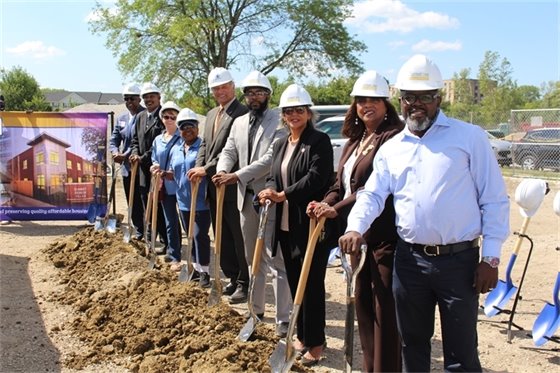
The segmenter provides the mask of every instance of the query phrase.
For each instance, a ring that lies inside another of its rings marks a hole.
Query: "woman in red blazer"
[[[392,104],[388,101],[389,89],[386,79],[374,71],[367,71],[356,81],[351,94],[354,98],[353,102],[346,115],[342,130],[343,135],[349,138],[342,152],[337,174],[337,180],[324,197],[322,203],[308,206],[308,213],[329,218],[338,218],[344,232],[347,217],[356,199],[356,191],[364,186],[373,169],[373,158],[383,143],[402,130],[404,126]],[[396,318],[392,293],[392,278],[393,258],[397,237],[392,196],[386,202],[384,212],[374,222],[364,236],[368,244],[367,257],[356,283],[356,311],[363,354],[363,372],[394,372],[401,371],[400,342],[396,325]],[[351,258],[354,266],[358,258]]]

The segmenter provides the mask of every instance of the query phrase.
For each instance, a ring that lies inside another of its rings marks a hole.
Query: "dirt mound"
[[[183,283],[177,282],[177,274],[169,270],[166,265],[158,264],[155,270],[148,270],[147,259],[143,257],[144,246],[134,240],[129,244],[122,243],[122,234],[111,235],[106,232],[85,228],[67,239],[55,242],[42,251],[58,270],[60,291],[55,291],[51,298],[56,301],[69,306],[74,310],[74,318],[67,323],[63,324],[62,328],[71,330],[85,346],[70,354],[63,364],[71,369],[82,369],[87,366],[110,361],[123,366],[133,372],[242,372],[249,371],[270,372],[268,359],[279,341],[270,325],[259,323],[249,342],[239,342],[236,338],[246,320],[224,302],[212,307],[207,307],[208,293],[195,282]],[[294,365],[293,370],[304,371],[302,366]]]

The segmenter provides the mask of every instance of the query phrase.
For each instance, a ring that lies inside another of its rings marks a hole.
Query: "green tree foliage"
[[[136,0],[130,1],[118,0],[113,11],[99,3],[96,8],[99,18],[89,23],[94,33],[107,35],[106,44],[119,59],[119,68],[124,74],[133,76],[140,81],[152,81],[163,87],[170,96],[180,96],[193,106],[213,106],[206,84],[206,78],[211,69],[218,66],[229,68],[249,66],[268,74],[280,67],[295,77],[313,74],[322,77],[331,76],[333,71],[359,72],[362,66],[356,55],[366,49],[365,45],[349,34],[342,22],[350,15],[351,0]]]
[[[0,91],[3,95],[5,99],[5,111],[25,111],[29,110],[40,111],[50,111],[51,109],[46,101],[37,81],[21,67],[15,67],[9,70],[0,69]]]
[[[541,103],[541,108],[560,108],[560,81],[552,82],[552,81],[542,85],[541,92],[543,93],[543,97]]]

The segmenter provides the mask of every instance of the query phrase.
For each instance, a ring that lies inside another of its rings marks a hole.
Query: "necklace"
[[[369,141],[373,135],[374,134],[373,130],[368,136],[367,133],[367,129],[364,129],[364,131],[358,147],[356,151],[357,156],[360,152],[364,155],[366,155],[373,147],[374,146],[370,144],[367,148],[364,149],[364,147]]]

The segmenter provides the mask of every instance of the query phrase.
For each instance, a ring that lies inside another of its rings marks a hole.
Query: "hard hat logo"
[[[412,73],[409,78],[409,80],[420,81],[428,81],[430,78],[428,73]]]

